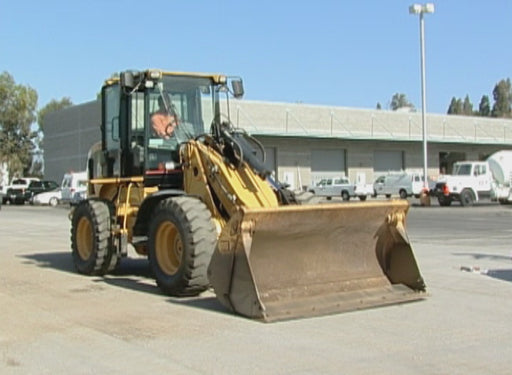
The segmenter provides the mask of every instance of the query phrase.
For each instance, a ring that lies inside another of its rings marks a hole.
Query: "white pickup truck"
[[[14,178],[9,185],[2,187],[1,194],[3,204],[8,203],[14,203],[15,198],[19,193],[23,194],[28,187],[31,181],[39,181],[39,178],[29,177],[22,177],[18,178]]]
[[[470,206],[484,198],[490,198],[493,187],[493,178],[487,161],[465,161],[453,163],[453,175],[444,175],[440,177],[432,193],[437,197],[438,201],[441,206],[449,206],[454,201],[459,201],[462,206]]]
[[[486,161],[463,161],[455,163],[453,167],[453,174],[441,176],[437,183],[433,193],[438,199],[439,204],[443,206],[449,206],[455,200],[460,202],[462,206],[470,206],[479,201],[486,198],[493,200],[497,200],[501,203],[509,203],[512,199],[511,185],[512,173],[512,151],[498,151],[490,156]]]

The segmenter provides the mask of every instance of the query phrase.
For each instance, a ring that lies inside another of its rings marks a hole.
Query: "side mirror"
[[[135,87],[135,82],[133,73],[130,71],[124,71],[126,72],[121,72],[120,77],[120,81],[121,87],[130,89]]]
[[[231,82],[232,87],[233,95],[235,98],[240,98],[244,95],[244,91],[242,79],[238,78],[237,79],[233,79]]]
[[[120,83],[121,87],[129,90],[133,89],[143,81],[144,77],[144,76],[141,72],[133,70],[129,71],[125,71],[120,73]]]

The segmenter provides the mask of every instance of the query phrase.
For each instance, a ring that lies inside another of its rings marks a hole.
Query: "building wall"
[[[101,106],[99,101],[94,101],[68,108],[48,114],[45,120],[44,155],[45,167],[44,178],[60,182],[64,174],[71,171],[85,171],[87,164],[87,154],[90,148],[93,144],[101,139],[100,127],[101,119]]]
[[[278,180],[288,182],[295,187],[306,187],[313,181],[312,170],[312,151],[317,150],[343,150],[345,173],[353,182],[361,172],[369,184],[378,176],[374,170],[376,150],[402,152],[405,171],[419,171],[423,169],[422,141],[418,125],[418,113],[396,113],[386,111],[364,110],[278,103],[241,101],[231,107],[231,121],[245,124],[245,129],[256,137],[268,150],[273,148]],[[100,139],[101,106],[98,100],[51,113],[46,119],[44,146],[45,178],[61,181],[64,172],[85,170],[88,149]],[[436,177],[439,173],[440,162],[439,157],[440,152],[463,152],[467,159],[478,160],[500,149],[512,149],[512,120],[496,120],[457,116],[430,115],[426,118],[432,126],[428,146],[428,176]]]
[[[330,139],[307,138],[303,137],[265,136],[260,136],[256,138],[266,146],[276,148],[277,179],[285,182],[285,176],[295,175],[294,186],[307,187],[313,182],[311,171],[311,152],[319,148],[345,150],[346,174],[351,181],[356,181],[357,173],[364,173],[367,183],[371,183],[379,174],[374,171],[374,150],[387,150],[404,152],[405,171],[423,171],[423,163],[422,144],[418,142],[406,142]],[[468,159],[481,160],[483,155],[488,155],[500,149],[501,146],[492,145],[451,144],[429,143],[427,153],[428,175],[436,179],[440,172],[439,152],[464,152]]]

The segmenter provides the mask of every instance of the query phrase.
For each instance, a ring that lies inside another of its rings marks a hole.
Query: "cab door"
[[[478,164],[476,165],[475,165],[473,173],[476,181],[476,187],[475,187],[477,191],[484,191],[486,192],[491,190],[492,180],[491,175],[488,170],[488,166],[485,164]]]

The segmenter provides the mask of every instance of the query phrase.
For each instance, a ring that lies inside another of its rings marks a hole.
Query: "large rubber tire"
[[[150,222],[148,243],[150,264],[158,286],[164,293],[174,296],[195,296],[210,287],[207,275],[207,268],[216,245],[217,237],[215,226],[207,206],[196,198],[184,196],[165,199],[159,203]]]
[[[473,206],[475,198],[472,191],[468,189],[463,189],[461,193],[460,194],[460,201],[462,206],[467,207]]]
[[[86,200],[81,202],[76,207],[73,212],[71,227],[72,258],[77,271],[83,274],[90,275],[103,275],[114,268],[118,262],[117,256],[113,247],[111,231],[112,219],[112,207],[109,202],[100,200]]]
[[[363,195],[359,196],[360,201],[366,201],[367,199],[367,195]]]

